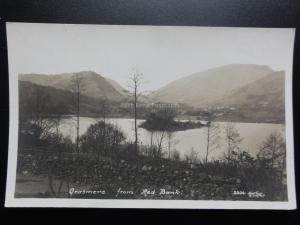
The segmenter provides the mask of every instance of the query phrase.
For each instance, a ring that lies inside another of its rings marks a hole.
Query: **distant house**
[[[178,103],[167,103],[159,102],[157,103],[150,103],[148,106],[152,112],[155,111],[163,110],[167,110],[178,111],[180,107]]]
[[[133,108],[133,103],[127,102],[123,102],[120,104],[120,108],[128,109],[129,108]]]
[[[178,111],[180,107],[181,106],[177,103],[171,103],[157,102],[155,103],[137,103],[137,107],[143,109],[147,109],[152,112],[157,112],[155,111],[170,109],[168,110]],[[120,108],[131,109],[135,106],[134,105],[132,102],[125,102],[120,104]]]

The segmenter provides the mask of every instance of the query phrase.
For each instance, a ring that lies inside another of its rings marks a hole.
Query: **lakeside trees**
[[[79,135],[81,94],[84,89],[75,78],[74,101],[72,105],[75,110],[76,118],[76,138],[74,143],[68,138],[63,137],[59,130],[61,119],[60,115],[52,113],[47,107],[48,97],[38,88],[34,94],[34,100],[26,106],[20,104],[20,132],[26,133],[29,138],[29,142],[34,150],[41,146],[43,152],[34,156],[31,165],[24,168],[30,168],[37,163],[34,171],[39,170],[40,173],[49,177],[49,186],[53,196],[60,197],[61,190],[65,181],[69,187],[70,182],[79,183],[85,181],[87,185],[92,181],[99,184],[103,179],[114,184],[130,183],[140,187],[145,175],[140,171],[149,171],[147,175],[154,176],[158,173],[161,177],[157,180],[152,178],[151,183],[159,187],[160,183],[171,183],[175,186],[184,186],[185,191],[191,190],[200,183],[206,184],[200,176],[190,174],[205,173],[210,175],[205,178],[212,183],[211,189],[217,182],[217,178],[209,178],[221,176],[224,182],[226,178],[235,179],[234,183],[235,187],[257,188],[268,193],[279,193],[271,186],[280,187],[283,181],[285,166],[285,139],[279,134],[273,133],[262,143],[257,158],[240,148],[242,140],[238,131],[232,124],[228,124],[224,130],[227,151],[224,158],[216,159],[210,159],[211,152],[218,148],[218,142],[220,131],[220,127],[216,125],[213,119],[205,126],[201,125],[206,135],[206,141],[205,156],[203,160],[199,158],[198,149],[192,149],[185,157],[187,164],[180,156],[179,151],[170,149],[174,138],[175,128],[179,124],[184,128],[180,130],[189,129],[195,125],[190,120],[184,126],[174,119],[174,115],[172,111],[165,110],[161,112],[149,114],[149,126],[151,134],[150,147],[142,145],[138,140],[138,128],[137,124],[138,112],[137,105],[138,101],[139,83],[134,83],[133,96],[134,106],[134,144],[126,143],[124,133],[117,127],[109,123],[109,105],[105,98],[99,105],[102,110],[100,114],[101,119],[95,124],[91,125],[83,135]],[[131,156],[136,155],[143,149],[150,154],[140,154],[139,158]],[[56,189],[54,184],[55,180],[61,181]],[[22,114],[24,106],[28,113]],[[177,177],[175,171],[183,176]],[[162,145],[165,140],[168,146]],[[20,147],[24,144],[20,140]],[[20,164],[24,163],[21,157]],[[20,166],[19,171],[24,167]],[[109,176],[114,177],[109,180]],[[171,178],[175,180],[173,184]],[[77,154],[76,158],[73,153]]]
[[[279,172],[280,180],[282,181],[284,180],[284,176],[286,172],[286,144],[285,140],[280,133],[276,132],[272,132],[269,136],[265,138],[259,149],[259,151],[257,155],[258,159],[259,159],[265,163],[270,167],[273,168],[277,168],[278,172]]]
[[[140,161],[137,166],[134,156],[134,144],[130,145],[126,143],[122,132],[115,126],[107,122],[104,129],[104,121],[100,121],[90,126],[85,134],[80,137],[80,153],[73,162],[72,149],[71,151],[61,145],[65,141],[54,136],[49,142],[49,146],[53,146],[53,152],[49,155],[49,150],[44,152],[49,156],[42,158],[34,158],[37,162],[36,172],[46,174],[50,177],[49,182],[52,197],[63,197],[66,186],[71,183],[76,183],[88,185],[94,182],[99,184],[108,185],[126,185],[130,183],[135,187],[142,188],[145,174],[146,172],[150,176],[160,175],[159,181],[151,178],[151,185],[158,187],[163,184],[172,184],[174,188],[180,185],[184,185],[182,191],[187,193],[185,198],[203,199],[202,194],[197,197],[189,195],[188,191],[195,191],[196,185],[211,185],[211,190],[204,191],[205,194],[214,193],[217,199],[224,199],[223,195],[228,197],[227,189],[214,189],[215,185],[230,180],[232,187],[259,190],[266,194],[270,200],[274,196],[281,196],[284,200],[284,189],[282,186],[282,179],[278,178],[279,174],[279,168],[271,165],[271,157],[269,163],[263,164],[265,158],[262,154],[260,158],[256,158],[243,151],[237,152],[238,148],[231,152],[230,163],[226,160],[222,160],[218,159],[214,160],[201,161],[195,149],[186,155],[186,163],[180,158],[177,151],[174,151],[170,160],[168,156],[164,157],[161,151],[155,152],[156,156],[152,157],[149,155],[140,155]],[[275,135],[271,140],[275,137],[275,141],[266,141],[268,147],[275,146],[271,143],[276,143],[276,146],[282,146],[279,136]],[[105,136],[107,145],[106,151],[101,147]],[[62,157],[56,157],[60,154],[54,151],[54,149],[63,149],[62,153]],[[205,179],[193,174],[206,174]],[[26,168],[19,165],[19,171]],[[161,136],[159,135],[154,138],[158,138],[158,144]],[[268,148],[269,154],[273,148]],[[169,180],[172,176],[174,180]],[[279,151],[280,148],[275,147]],[[26,170],[31,167],[31,164]]]
[[[285,163],[286,149],[286,144],[281,134],[277,132],[272,132],[263,142],[260,147],[259,150],[258,156],[267,160],[271,167],[281,166],[281,165]]]
[[[52,100],[49,96],[47,92],[44,92],[42,87],[37,85],[33,85],[26,89],[22,89],[22,93],[19,93],[20,98],[19,111],[19,145],[34,148],[44,145],[53,133],[53,129],[56,129],[61,120],[61,114],[59,110],[55,111],[60,105],[49,104]],[[24,84],[27,86],[27,83]]]

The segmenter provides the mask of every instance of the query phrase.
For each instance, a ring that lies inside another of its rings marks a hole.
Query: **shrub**
[[[91,125],[88,129],[85,134],[80,137],[80,150],[83,152],[88,152],[97,153],[98,157],[100,155],[106,155],[109,153],[115,153],[120,149],[120,145],[125,139],[125,137],[122,131],[116,126],[112,124],[102,121],[98,122],[98,123]]]

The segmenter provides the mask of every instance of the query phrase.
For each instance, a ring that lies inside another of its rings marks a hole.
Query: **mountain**
[[[25,81],[19,81],[19,105],[21,114],[31,113],[34,114],[36,109],[35,107],[39,107],[40,110],[43,110],[43,113],[54,114],[74,114],[73,94],[69,91],[55,88],[54,87],[37,85],[31,82]],[[97,99],[82,95],[80,105],[80,110],[82,114],[93,113],[99,113],[101,105]]]
[[[230,93],[224,96],[218,100],[212,103],[212,105],[225,106],[237,106],[242,107],[258,105],[275,108],[284,108],[284,103],[285,91],[284,87],[285,83],[285,76],[284,71],[278,71],[276,72],[272,72],[260,79],[254,81],[244,86],[234,90]]]
[[[120,84],[113,80],[109,78],[105,77],[106,81],[108,81],[115,89],[116,90],[121,94],[124,96],[128,96],[129,92],[129,91],[123,88]]]
[[[211,69],[201,72],[192,74],[186,77],[174,81],[153,93],[150,97],[152,101],[157,101],[177,103],[184,103],[196,107],[202,107],[207,106],[211,103],[221,98],[220,97],[228,94],[234,90],[262,78],[268,74],[275,72],[270,67],[262,65],[242,64],[232,64]]]
[[[27,81],[39,85],[43,86],[47,86],[62,90],[71,91],[72,81],[76,75],[80,79],[82,79],[83,86],[82,95],[89,97],[98,99],[106,97],[112,101],[122,101],[126,96],[111,84],[112,82],[106,79],[100,75],[92,71],[83,71],[75,73],[67,73],[55,75],[30,74],[19,74],[19,81]]]
[[[201,115],[202,107],[210,107],[218,116],[217,120],[230,121],[263,122],[268,122],[283,123],[285,118],[285,97],[284,92],[285,76],[284,71],[274,71],[267,66],[251,65],[241,65],[236,64],[216,68],[194,74],[172,82],[166,86],[156,91],[150,95],[144,96],[139,100],[144,103],[163,102],[183,103],[187,105],[185,109],[187,115],[193,115],[197,116]],[[46,100],[48,109],[46,111],[53,114],[57,113],[68,114],[74,114],[73,96],[71,92],[71,88],[72,80],[76,74],[82,80],[84,88],[81,99],[81,111],[82,115],[100,115],[103,109],[101,98],[106,96],[110,105],[111,112],[115,117],[130,116],[131,112],[126,108],[120,108],[120,102],[126,102],[129,96],[128,92],[116,82],[108,78],[105,78],[91,71],[82,71],[84,72],[54,75],[24,74],[19,76],[20,108],[23,108],[25,112],[33,113],[36,99],[43,95]]]

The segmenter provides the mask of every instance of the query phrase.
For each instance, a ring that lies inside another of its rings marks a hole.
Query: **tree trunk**
[[[171,157],[171,153],[170,155],[171,151],[171,145],[169,141],[168,148],[168,157],[170,160]]]
[[[228,153],[227,157],[228,163],[230,163],[231,153],[231,148],[230,137],[228,137]]]
[[[134,106],[134,110],[135,124],[135,150],[137,156],[138,154],[138,140],[137,125],[137,86],[135,86],[134,101],[135,102]]]
[[[80,94],[78,89],[77,96],[77,131],[76,146],[76,150],[79,155],[79,130],[80,126],[79,121],[80,123],[79,119],[80,121],[79,115],[80,117]]]
[[[49,186],[51,193],[54,197],[58,197],[56,195],[56,193],[53,186],[53,179],[52,175],[49,174],[48,177]]]
[[[207,143],[206,152],[205,163],[209,162],[208,161],[209,150],[210,138],[210,127],[206,128],[208,129],[207,132]]]

